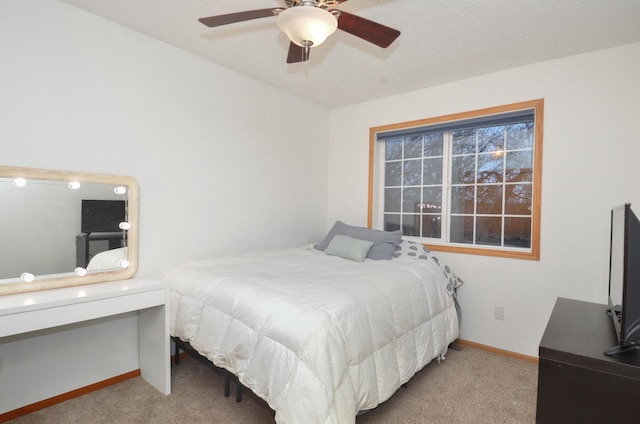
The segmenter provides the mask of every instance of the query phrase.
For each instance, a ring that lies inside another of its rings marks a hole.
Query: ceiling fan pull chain
[[[303,40],[303,60],[305,64],[307,64],[309,60],[310,52],[310,48],[312,44],[312,42],[305,40]]]

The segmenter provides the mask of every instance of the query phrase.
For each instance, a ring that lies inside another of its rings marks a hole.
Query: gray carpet
[[[409,382],[407,389],[401,389],[390,399],[377,408],[358,417],[357,424],[402,423],[406,424],[447,423],[488,423],[523,424],[535,422],[537,379],[537,365],[464,346],[461,350],[449,350],[445,360],[440,363],[435,361],[428,365]],[[261,400],[245,389],[241,403],[236,403],[233,395],[227,398],[223,396],[223,374],[189,357],[172,368],[172,395],[164,396],[140,378],[132,379],[11,421],[12,424],[59,423],[97,424],[108,423],[206,423],[271,424],[275,422],[273,411]],[[232,392],[236,389],[232,383]]]

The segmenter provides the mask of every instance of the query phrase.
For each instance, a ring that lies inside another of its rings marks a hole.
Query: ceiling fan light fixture
[[[277,23],[280,29],[287,35],[291,42],[301,47],[317,46],[323,43],[329,35],[333,34],[337,28],[337,19],[333,14],[324,9],[312,6],[299,6],[286,9],[279,14]]]

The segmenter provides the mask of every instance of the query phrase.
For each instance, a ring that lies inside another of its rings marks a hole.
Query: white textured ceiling
[[[640,41],[640,0],[348,0],[335,8],[399,29],[403,33],[388,49],[382,49],[338,29],[324,44],[312,49],[309,63],[285,64],[289,41],[277,28],[276,18],[265,18],[208,29],[197,18],[234,12],[284,6],[284,0],[60,0],[112,21],[324,106],[336,107],[388,96],[523,65]]]

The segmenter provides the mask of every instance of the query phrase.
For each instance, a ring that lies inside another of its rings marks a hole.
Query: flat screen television
[[[614,355],[632,349],[640,347],[640,222],[631,209],[631,205],[628,203],[611,209],[610,265],[609,270],[609,308],[607,312],[611,315],[615,329],[618,344],[605,352],[606,355]]]
[[[82,200],[81,227],[81,233],[111,232],[118,232],[122,231],[119,226],[121,222],[126,222],[126,202],[123,200]]]

